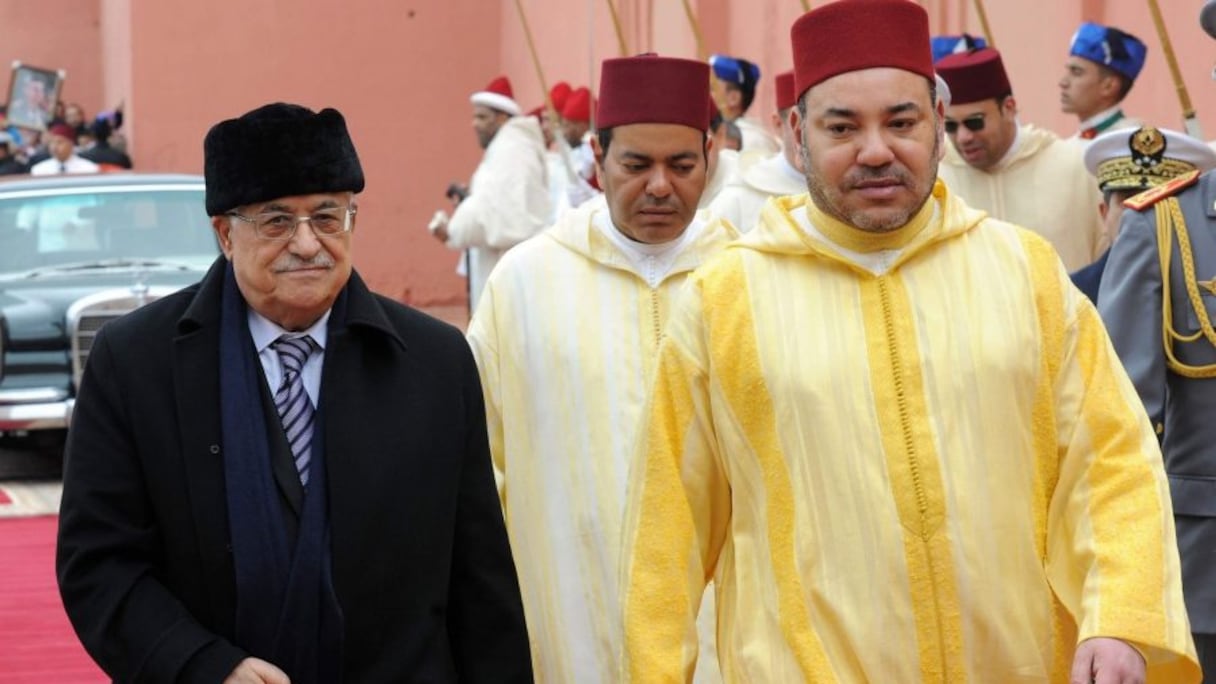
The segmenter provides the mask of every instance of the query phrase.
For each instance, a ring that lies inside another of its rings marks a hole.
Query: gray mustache
[[[330,268],[334,266],[335,262],[332,257],[322,251],[315,257],[309,260],[303,260],[293,256],[275,265],[274,272],[284,272],[308,268]]]

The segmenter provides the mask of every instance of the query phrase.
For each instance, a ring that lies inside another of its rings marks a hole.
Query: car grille
[[[156,287],[135,288],[105,291],[94,294],[76,301],[67,311],[67,320],[70,337],[73,384],[78,388],[95,338],[103,325],[163,296],[173,292],[176,288]]]
[[[92,311],[82,316],[77,322],[73,338],[73,345],[72,360],[74,384],[78,385],[94,339],[101,326],[108,321],[123,315],[127,311]]]

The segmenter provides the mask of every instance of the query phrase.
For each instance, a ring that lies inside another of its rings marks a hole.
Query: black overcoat
[[[352,273],[341,318],[330,316],[319,404],[328,479],[334,586],[345,620],[344,679],[361,682],[531,682],[530,656],[518,586],[494,482],[487,442],[482,394],[473,358],[459,330],[371,292]],[[94,341],[69,431],[56,568],[65,608],[86,649],[116,681],[219,683],[246,654],[234,641],[235,577],[229,538],[219,404],[219,323],[224,264],[222,257],[200,283],[107,324]]]

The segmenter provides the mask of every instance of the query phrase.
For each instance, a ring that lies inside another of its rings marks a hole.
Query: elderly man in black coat
[[[89,653],[114,680],[160,682],[531,682],[530,657],[518,586],[493,479],[478,372],[459,331],[371,292],[351,268],[350,247],[363,172],[340,113],[275,103],[213,126],[204,143],[207,211],[224,254],[200,283],[108,324],[94,341],[68,437],[57,561],[60,591],[72,623]]]

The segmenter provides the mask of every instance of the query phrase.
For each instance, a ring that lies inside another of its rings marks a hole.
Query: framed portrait
[[[15,60],[12,64],[12,69],[7,101],[7,118],[10,124],[22,128],[40,131],[45,131],[53,113],[66,73],[62,70],[51,70],[27,65]]]

